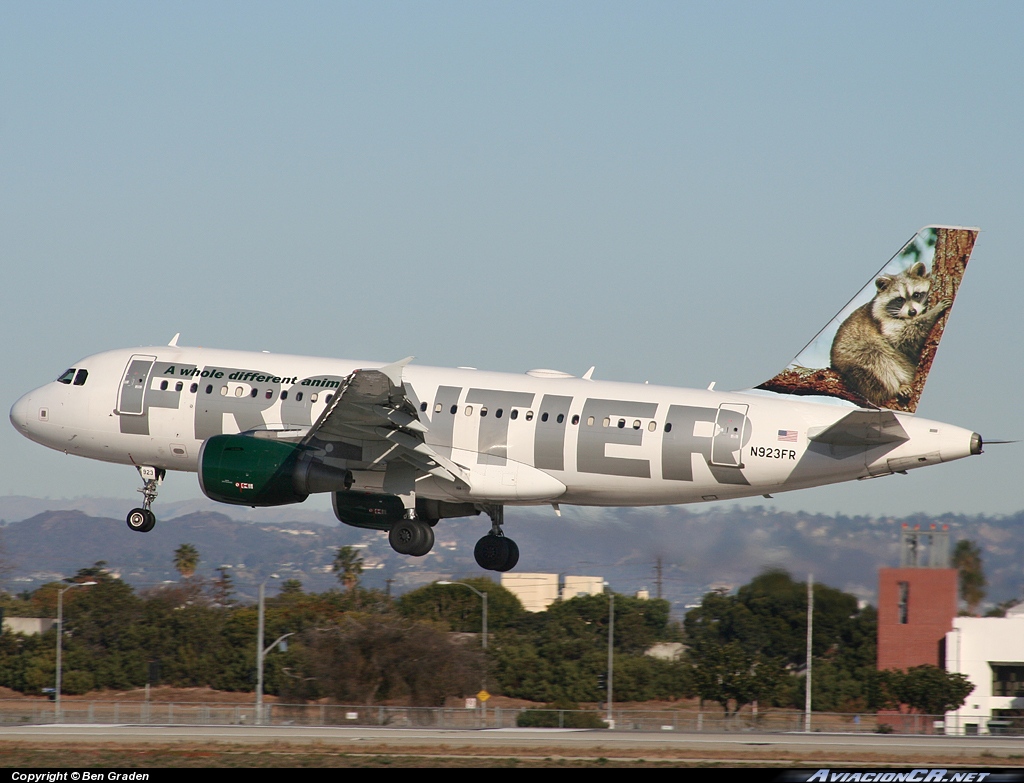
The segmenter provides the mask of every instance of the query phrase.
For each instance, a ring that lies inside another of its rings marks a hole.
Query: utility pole
[[[805,692],[805,713],[804,730],[807,734],[811,731],[812,687],[812,646],[813,624],[813,574],[809,574],[807,586],[807,623],[806,646],[806,669]]]

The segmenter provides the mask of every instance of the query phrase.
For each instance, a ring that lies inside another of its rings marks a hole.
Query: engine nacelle
[[[199,482],[205,495],[219,502],[251,506],[270,506],[304,502],[310,493],[343,490],[351,485],[351,473],[346,470],[326,465],[312,457],[308,451],[296,444],[244,435],[216,435],[204,441],[199,454]]]

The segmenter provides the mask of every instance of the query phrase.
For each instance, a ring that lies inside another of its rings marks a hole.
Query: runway
[[[964,737],[901,735],[798,733],[789,734],[648,732],[557,729],[493,729],[471,730],[357,727],[162,726],[71,724],[0,727],[0,744],[24,746],[130,747],[229,747],[306,754],[328,753],[479,757],[554,758],[662,759],[667,761],[757,764],[770,762],[804,766],[822,764],[842,765],[861,764],[950,764],[960,766],[1024,765],[1024,737]]]

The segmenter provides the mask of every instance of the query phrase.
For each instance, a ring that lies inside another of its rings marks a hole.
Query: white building
[[[515,594],[528,612],[543,612],[558,599],[567,600],[585,595],[598,595],[604,593],[604,581],[602,577],[579,576],[565,576],[561,592],[559,588],[559,575],[548,573],[501,573],[501,585]]]
[[[1024,698],[1024,612],[1010,610],[1006,618],[986,618],[958,617],[953,620],[953,630],[945,636],[946,671],[963,673],[975,687],[960,710],[945,714],[945,731],[949,734],[982,734],[999,733],[1008,729],[1018,733],[1024,725]]]

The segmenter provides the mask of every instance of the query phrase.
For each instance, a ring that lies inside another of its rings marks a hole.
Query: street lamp
[[[72,588],[96,585],[95,580],[81,583],[74,583],[58,591],[58,613],[57,624],[58,628],[56,652],[56,677],[55,700],[55,722],[60,723],[62,718],[61,705],[62,670],[62,647],[63,625],[63,594]]]
[[[272,579],[279,579],[279,574],[272,574],[260,584],[258,594],[258,627],[257,650],[257,662],[258,674],[256,692],[256,725],[262,725],[264,721],[263,706],[264,662],[265,656],[277,645],[295,633],[284,634],[264,649],[265,603],[265,585]]]
[[[604,584],[609,587],[609,619],[608,642],[607,679],[607,721],[609,728],[613,728],[614,724],[612,715],[613,695],[613,668],[614,656],[613,652],[614,638],[614,593],[606,581]]]
[[[486,650],[488,647],[488,592],[480,591],[468,584],[463,582],[449,581],[440,581],[435,584],[442,585],[458,585],[466,587],[482,598],[482,649]]]

